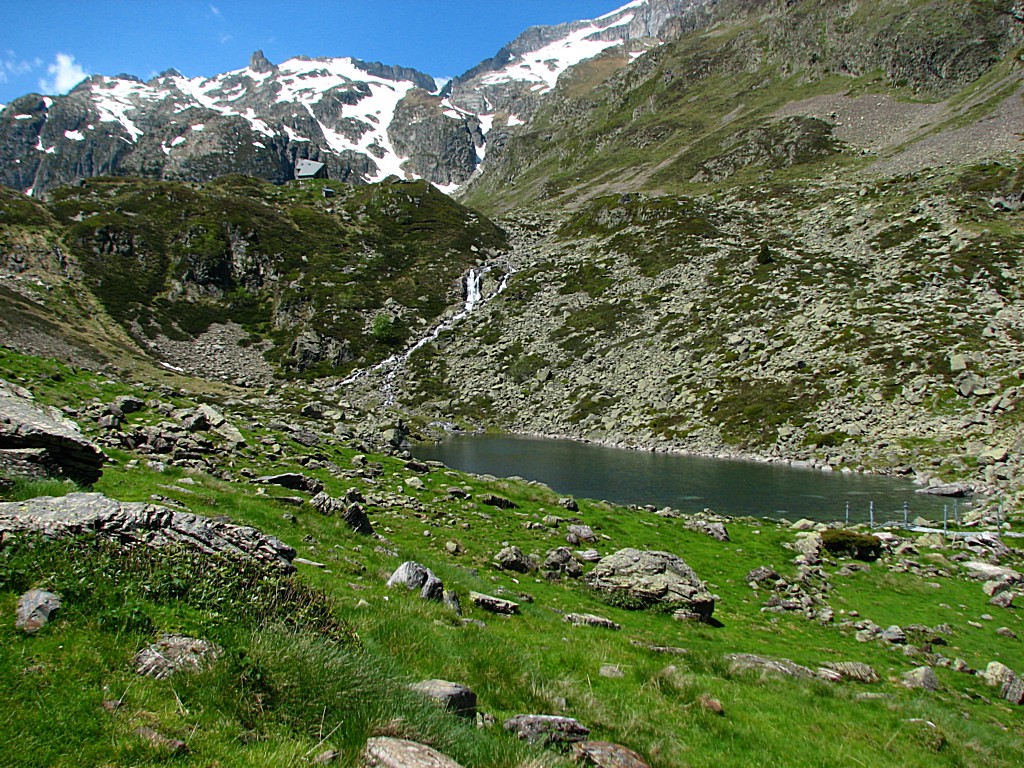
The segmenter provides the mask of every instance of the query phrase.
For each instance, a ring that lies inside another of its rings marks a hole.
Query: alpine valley
[[[1011,536],[1024,519],[1024,2],[1017,0],[635,0],[596,19],[528,29],[489,59],[448,82],[396,64],[298,56],[275,64],[257,50],[245,68],[209,78],[92,76],[64,95],[26,94],[0,109],[0,697],[0,762],[16,766],[147,765],[644,766],[1015,766],[1024,761],[1021,551]],[[913,531],[697,515],[560,497],[541,484],[465,474],[410,457],[409,447],[456,430],[559,436],[637,449],[788,462],[827,471],[899,475],[939,494],[975,496],[959,537],[924,519]],[[35,613],[21,607],[29,588],[49,590]]]

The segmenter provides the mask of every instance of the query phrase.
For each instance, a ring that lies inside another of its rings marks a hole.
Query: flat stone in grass
[[[600,741],[585,741],[574,744],[572,750],[573,757],[585,765],[601,768],[649,768],[649,766],[639,754],[621,745]]]
[[[585,614],[571,613],[565,615],[564,620],[569,623],[579,625],[583,625],[614,630],[621,630],[621,625],[609,619],[592,614]]]
[[[39,589],[32,589],[25,593],[19,598],[16,610],[16,619],[15,626],[27,634],[33,634],[43,627],[61,607],[61,600],[59,596],[51,592]]]
[[[136,670],[137,674],[159,679],[163,679],[178,673],[196,673],[209,668],[224,651],[213,642],[182,635],[165,635],[161,639],[138,652],[135,657]]]
[[[842,679],[847,680],[864,683],[876,683],[880,681],[880,677],[876,671],[869,665],[859,662],[827,662],[821,665],[826,669],[830,670],[839,674]]]
[[[469,594],[470,599],[474,604],[483,609],[493,613],[505,615],[510,615],[518,613],[520,607],[517,603],[481,593],[471,591]]]
[[[421,681],[411,686],[412,690],[437,702],[447,710],[464,717],[475,719],[476,715],[477,695],[467,686],[452,682],[435,679]]]
[[[729,663],[729,671],[734,674],[755,671],[760,672],[762,676],[772,675],[802,679],[810,679],[816,677],[814,671],[787,659],[779,659],[750,654],[727,654],[725,658]]]
[[[591,731],[574,719],[567,717],[548,715],[528,715],[524,714],[515,716],[505,721],[504,726],[505,730],[512,732],[519,738],[536,744],[571,743],[584,741]]]
[[[363,765],[367,768],[462,768],[454,760],[428,746],[408,740],[388,737],[376,737],[368,740],[363,755]]]

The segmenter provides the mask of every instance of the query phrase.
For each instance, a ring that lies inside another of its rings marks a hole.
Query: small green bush
[[[869,561],[877,560],[881,554],[881,540],[872,535],[859,533],[844,529],[828,529],[822,533],[823,546],[827,552],[840,557],[851,557],[855,559]]]

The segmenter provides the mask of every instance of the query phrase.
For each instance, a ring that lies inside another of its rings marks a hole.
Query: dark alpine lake
[[[872,501],[876,521],[902,521],[906,503],[911,521],[918,515],[942,523],[944,505],[953,523],[954,500],[914,493],[917,487],[908,480],[792,467],[788,465],[700,457],[612,448],[567,440],[510,436],[465,435],[415,447],[413,452],[420,460],[437,460],[454,469],[503,477],[517,476],[542,482],[558,493],[625,504],[669,506],[682,511],[698,511],[708,508],[723,514],[829,521],[845,519],[847,504],[851,522],[868,522]],[[965,500],[959,500],[961,511]]]

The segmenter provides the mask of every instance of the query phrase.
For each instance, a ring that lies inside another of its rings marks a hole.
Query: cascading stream
[[[496,297],[504,291],[508,284],[508,280],[515,270],[508,268],[494,292],[485,297],[482,289],[484,276],[492,270],[493,266],[469,269],[464,279],[464,289],[465,299],[461,310],[438,324],[426,335],[402,352],[389,357],[374,366],[356,372],[341,382],[338,387],[347,386],[369,374],[383,372],[381,389],[386,407],[394,404],[394,382],[398,374],[410,357],[423,346],[435,340],[445,331],[450,329],[474,311],[477,306]]]

